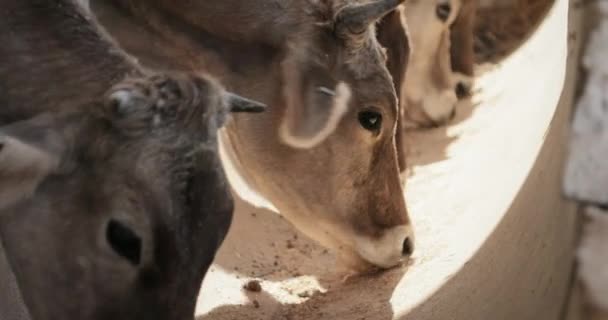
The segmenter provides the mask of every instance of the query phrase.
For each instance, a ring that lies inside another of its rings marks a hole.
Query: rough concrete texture
[[[566,195],[580,201],[601,204],[608,204],[608,64],[605,59],[608,52],[608,1],[596,1],[589,5],[592,6],[596,25],[591,34],[581,63],[587,74],[586,83],[578,103],[573,122],[570,144],[569,158],[566,167],[564,181],[564,191]],[[594,207],[589,207],[585,209],[586,221],[577,255],[579,266],[579,277],[583,283],[585,294],[594,310],[593,315],[587,315],[591,319],[604,319],[608,317],[605,313],[608,309],[608,212]]]
[[[564,188],[566,195],[578,200],[595,203],[608,203],[608,64],[605,59],[608,52],[608,3],[604,1],[598,1],[597,6],[602,17],[597,28],[592,33],[582,62],[588,77],[584,91],[578,103],[573,123],[569,157],[565,173]]]
[[[588,219],[585,226],[577,256],[579,263],[579,273],[591,303],[604,310],[608,310],[608,211],[603,210],[593,207],[588,207],[584,213]]]

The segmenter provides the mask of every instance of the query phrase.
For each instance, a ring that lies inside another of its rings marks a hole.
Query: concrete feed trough
[[[478,80],[480,91],[474,98],[475,107],[462,105],[456,123],[446,128],[411,134],[411,174],[407,186],[408,205],[416,227],[418,245],[414,261],[410,265],[372,276],[343,281],[334,270],[334,256],[299,234],[275,212],[257,206],[261,203],[237,183],[237,192],[255,204],[239,201],[231,231],[204,283],[197,310],[197,319],[392,319],[439,320],[557,319],[567,298],[575,234],[575,205],[562,200],[560,184],[578,57],[579,12],[565,0],[557,0],[540,25],[518,50]],[[242,288],[251,279],[259,280],[261,287]]]

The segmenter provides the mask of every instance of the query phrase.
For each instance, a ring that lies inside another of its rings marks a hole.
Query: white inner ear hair
[[[295,148],[300,148],[302,149],[311,148],[317,145],[327,138],[337,127],[340,121],[348,109],[348,104],[352,95],[350,87],[344,82],[339,82],[335,89],[335,95],[331,109],[325,125],[318,133],[311,137],[300,137],[290,134],[285,121],[282,122],[279,131],[280,138],[287,144]]]
[[[0,143],[4,144],[0,152],[0,210],[32,195],[42,180],[60,164],[60,160],[56,157],[50,155],[34,147],[30,146],[10,137],[0,137]]]

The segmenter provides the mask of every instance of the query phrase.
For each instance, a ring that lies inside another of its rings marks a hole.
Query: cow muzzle
[[[413,254],[415,242],[414,235],[411,225],[401,225],[388,229],[378,238],[373,238],[366,236],[357,236],[355,240],[355,249],[360,257],[377,267],[384,268],[390,268],[398,265],[407,260]]]

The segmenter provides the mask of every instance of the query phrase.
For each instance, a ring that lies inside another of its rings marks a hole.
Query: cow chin
[[[362,258],[360,254],[355,250],[340,250],[338,253],[338,271],[345,275],[345,278],[358,275],[363,275],[375,273],[382,269],[381,268]]]
[[[338,269],[350,274],[365,274],[374,272],[383,269],[395,267],[408,260],[411,253],[414,249],[414,238],[413,231],[410,225],[399,225],[382,231],[380,236],[376,237],[372,237],[350,232],[346,232],[342,229],[331,226],[318,226],[313,230],[307,229],[302,231],[322,245],[328,248],[335,250],[337,257]],[[409,239],[407,252],[404,252],[404,242]],[[331,232],[326,232],[322,230],[331,230]]]
[[[374,238],[359,235],[355,236],[351,246],[340,246],[338,250],[338,257],[339,269],[350,275],[359,275],[373,273],[385,269],[396,267],[408,261],[410,254],[404,254],[404,240],[408,237],[412,246],[409,250],[413,250],[413,233],[409,225],[402,225],[386,230],[381,237]]]

